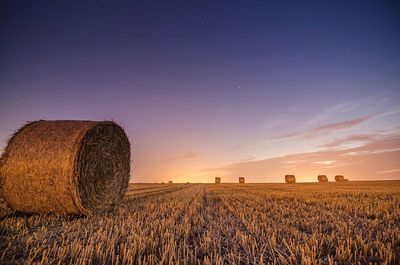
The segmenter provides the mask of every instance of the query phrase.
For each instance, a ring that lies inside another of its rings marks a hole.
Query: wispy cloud
[[[373,138],[362,146],[340,150],[326,150],[288,155],[253,161],[247,161],[230,164],[222,168],[227,172],[226,177],[241,175],[249,177],[250,181],[282,181],[282,176],[289,173],[298,175],[300,181],[309,180],[315,181],[317,174],[325,174],[332,176],[338,174],[343,174],[352,179],[380,179],[385,178],[396,179],[400,179],[400,175],[398,171],[386,171],[389,169],[397,169],[400,158],[400,134],[395,135],[385,135]],[[385,170],[385,173],[378,174],[377,172],[381,172]],[[354,155],[347,155],[352,152]]]
[[[172,157],[166,158],[161,161],[161,163],[167,163],[176,161],[180,160],[191,159],[199,156],[198,155],[196,152],[192,151],[187,151],[187,152],[179,156]]]
[[[388,170],[385,170],[376,172],[376,174],[385,174],[396,173],[400,172],[400,169],[392,169]]]
[[[358,110],[371,109],[371,104],[376,107],[372,109],[383,109],[388,100],[388,98],[382,95],[378,94],[378,95],[355,99],[336,104],[322,111],[322,112],[311,119],[306,123],[306,126],[311,126],[322,122],[326,120],[331,118],[331,117],[343,114],[347,114],[351,112],[354,112]]]
[[[322,135],[326,135],[327,133],[331,133],[338,130],[347,129],[357,126],[361,124],[371,118],[373,116],[366,116],[360,118],[333,123],[327,124],[309,129],[304,131],[294,132],[275,138],[276,139],[287,139],[300,137],[309,138],[313,138]]]
[[[390,109],[384,112],[382,112],[372,116],[372,118],[380,118],[388,116],[393,115],[400,113],[400,107],[396,108]]]
[[[334,123],[327,124],[312,128],[307,130],[292,132],[282,136],[273,138],[279,140],[288,139],[301,137],[304,138],[313,138],[331,133],[335,131],[353,128],[366,122],[375,119],[377,119],[396,114],[400,113],[400,108],[395,108],[386,111],[357,118],[349,120],[346,120]]]
[[[371,116],[366,116],[360,118],[334,123],[328,124],[311,129],[310,130],[305,132],[304,135],[306,137],[313,137],[318,136],[323,133],[324,134],[343,129],[348,129],[357,126],[371,118]]]
[[[234,162],[234,163],[238,162],[242,162],[256,160],[256,157],[253,156],[249,156],[247,157],[236,159],[230,160],[230,162]]]
[[[377,138],[379,136],[376,134],[365,134],[363,135],[351,135],[347,137],[339,139],[336,139],[329,143],[321,145],[318,147],[328,148],[339,147],[343,145],[350,144],[357,142],[369,142]]]
[[[313,163],[317,164],[326,165],[330,165],[334,163],[335,162],[337,161],[335,160],[326,160],[322,161],[316,161]]]

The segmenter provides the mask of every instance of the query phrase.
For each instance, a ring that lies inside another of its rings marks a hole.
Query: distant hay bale
[[[239,183],[244,184],[245,182],[245,178],[243,177],[239,177]]]
[[[335,177],[335,181],[344,181],[344,177],[341,175],[336,175]]]
[[[123,129],[114,122],[106,121],[48,121],[40,120],[25,125],[12,136],[0,160],[0,186],[7,204],[15,211],[27,213],[43,213],[50,212],[70,214],[83,214],[100,213],[110,211],[123,199],[130,177],[130,143]]]
[[[171,180],[167,182],[170,184],[172,184],[174,182]]]
[[[336,175],[335,177],[335,181],[339,182],[348,181],[350,180],[346,179],[345,179],[343,175]]]
[[[326,175],[319,175],[318,178],[318,182],[328,182],[328,179]]]
[[[221,178],[219,177],[215,177],[215,183],[217,184],[221,183]]]
[[[285,175],[285,181],[287,184],[296,183],[296,179],[294,175]]]

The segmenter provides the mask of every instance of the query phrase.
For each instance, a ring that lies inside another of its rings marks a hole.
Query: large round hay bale
[[[9,215],[12,213],[12,209],[8,206],[2,193],[1,188],[0,190],[0,219]]]
[[[15,133],[9,141],[0,160],[0,188],[9,207],[16,211],[27,213],[38,213],[51,212],[73,214],[86,214],[106,212],[111,210],[123,199],[130,177],[130,146],[128,138],[122,128],[114,122],[106,121],[47,121],[41,120],[27,124]]]
[[[318,182],[328,182],[328,179],[326,175],[318,175]]]
[[[285,183],[289,184],[296,183],[296,179],[294,175],[285,175]]]

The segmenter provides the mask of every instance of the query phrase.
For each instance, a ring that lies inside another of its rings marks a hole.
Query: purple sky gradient
[[[400,134],[400,8],[394,1],[333,1],[200,1],[97,1],[59,2],[3,1],[0,5],[0,135],[2,150],[9,135],[27,121],[41,119],[113,119],[124,126],[131,140],[134,163],[132,180],[143,182],[166,181],[212,181],[216,175],[227,181],[236,181],[238,176],[247,176],[247,182],[265,182],[282,181],[285,172],[297,173],[299,181],[312,181],[319,173],[343,174],[352,179],[400,179],[400,166],[392,161],[400,161],[398,141],[394,141]],[[363,146],[366,152],[348,157],[347,153]],[[386,139],[393,139],[381,149],[370,149]],[[319,160],[311,159],[309,153],[320,155]],[[368,155],[378,154],[376,161]],[[304,162],[293,163],[298,158]],[[290,166],[281,167],[280,162]]]

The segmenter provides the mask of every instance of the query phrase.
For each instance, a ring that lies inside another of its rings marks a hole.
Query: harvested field
[[[135,184],[129,186],[124,202],[120,208],[112,213],[84,217],[52,215],[13,215],[0,220],[0,264],[17,264],[22,263],[55,264],[59,263],[76,264],[217,264],[330,264],[351,264],[355,263],[400,264],[400,181],[383,182],[330,182],[322,186],[317,183],[291,185],[281,184],[174,184],[167,185],[155,184]]]

